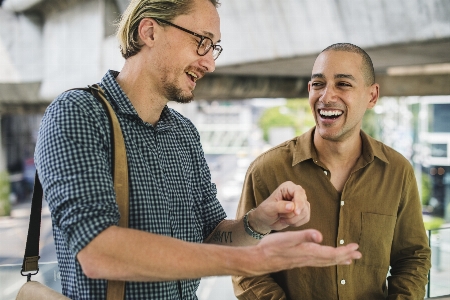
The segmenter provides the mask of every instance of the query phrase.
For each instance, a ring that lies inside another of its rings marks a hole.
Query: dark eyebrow
[[[322,78],[322,79],[326,77],[324,75],[320,73],[315,73],[317,74],[312,74],[311,77],[311,79],[318,78]]]
[[[356,81],[355,77],[349,74],[338,74],[334,75],[335,80],[336,79],[341,78],[346,78],[351,80]],[[324,79],[325,79],[325,76],[321,73],[314,73],[316,74],[312,74],[311,79],[317,78]]]
[[[349,74],[337,74],[333,77],[336,79],[337,78],[346,78],[351,80],[356,81],[355,77]]]
[[[212,41],[214,37],[214,34],[211,33],[206,31],[203,31],[202,34],[207,37],[211,39]],[[218,40],[215,44],[222,42],[220,41],[222,40]]]

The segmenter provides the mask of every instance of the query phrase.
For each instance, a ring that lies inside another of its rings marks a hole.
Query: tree
[[[273,127],[293,127],[296,135],[301,135],[315,125],[315,122],[307,99],[288,99],[286,105],[282,106],[276,106],[265,110],[261,116],[258,122],[259,127],[263,130],[263,137],[265,141],[269,141],[269,129]]]

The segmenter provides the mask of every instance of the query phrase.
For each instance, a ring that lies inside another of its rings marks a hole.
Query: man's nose
[[[202,56],[201,57],[200,64],[203,69],[207,72],[209,73],[214,72],[215,68],[215,61],[213,57],[212,50],[210,50],[206,55]]]
[[[327,104],[331,102],[335,102],[337,99],[337,95],[334,87],[330,85],[327,85],[323,90],[323,91],[319,99],[319,100],[325,104]]]

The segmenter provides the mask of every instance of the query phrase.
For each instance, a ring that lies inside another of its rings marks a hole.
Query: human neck
[[[343,141],[335,141],[327,140],[322,138],[316,130],[314,136],[314,145],[316,149],[319,160],[327,166],[330,170],[336,168],[352,168],[355,164],[358,159],[361,155],[362,151],[362,141],[359,133],[354,135],[347,138]]]
[[[138,58],[133,56],[126,60],[124,66],[116,79],[118,83],[129,99],[139,116],[142,120],[155,126],[159,120],[161,113],[168,101],[160,94],[155,86],[154,81],[157,77],[152,77],[150,73],[146,72]]]

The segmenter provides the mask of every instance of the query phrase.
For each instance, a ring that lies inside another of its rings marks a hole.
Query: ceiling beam
[[[444,95],[450,95],[450,74],[429,74],[427,75],[407,75],[399,76],[377,75],[376,80],[380,85],[380,96],[392,96],[396,97],[407,96],[421,96]]]
[[[221,75],[209,75],[199,81],[195,90],[195,99],[210,100],[237,100],[255,98],[308,98],[307,86],[309,78],[305,77],[253,76]],[[376,80],[380,85],[380,96],[402,97],[408,96],[450,95],[450,74],[415,75],[391,76],[384,74],[377,74]],[[49,104],[51,100],[39,99],[39,94],[40,82],[31,82],[29,83],[18,83],[0,84],[0,113],[22,110],[24,106],[30,108],[25,110],[37,110],[41,111]]]
[[[229,75],[209,75],[199,81],[194,92],[196,99],[211,100],[233,100],[255,98],[308,98],[307,85],[310,78],[306,77],[255,76]],[[401,76],[391,76],[384,74],[376,74],[376,80],[380,85],[380,96],[390,96],[394,97],[413,96],[450,95],[450,74],[405,75]]]
[[[197,84],[194,94],[196,99],[211,100],[233,100],[255,98],[295,98],[308,96],[306,92],[308,79],[307,78],[297,77],[244,76],[236,75],[209,75],[201,79]]]

